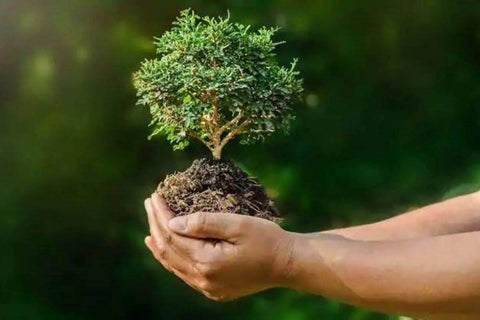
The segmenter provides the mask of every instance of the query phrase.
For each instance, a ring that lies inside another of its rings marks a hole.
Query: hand
[[[248,216],[224,213],[198,213],[175,218],[162,198],[156,193],[144,202],[148,215],[151,236],[146,237],[145,242],[156,258],[164,267],[172,272],[188,284],[213,300],[220,301],[230,300],[273,287],[287,285],[292,262],[295,242],[294,235],[282,229],[274,223],[264,219]]]

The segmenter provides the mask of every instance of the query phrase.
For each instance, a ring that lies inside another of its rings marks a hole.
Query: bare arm
[[[376,310],[432,319],[457,319],[480,318],[480,232],[467,233],[402,241],[368,242],[343,239],[326,235],[320,235],[314,238],[297,237],[292,269],[289,273],[288,287],[344,301],[351,304],[368,307]]]
[[[400,240],[434,236],[476,231],[480,231],[480,192],[461,196],[414,210],[386,220],[374,223],[341,229],[329,230],[324,233],[340,235],[347,238],[366,241],[373,240]]]
[[[376,310],[432,319],[480,319],[480,231],[396,241],[361,241],[330,234],[302,234],[287,232],[274,223],[254,217],[223,213],[200,213],[174,218],[161,198],[156,194],[146,202],[151,236],[146,238],[146,243],[158,261],[188,284],[212,299],[219,301],[229,300],[274,287],[286,287],[304,291],[343,301],[350,304],[368,307]],[[218,239],[214,243],[209,239]]]

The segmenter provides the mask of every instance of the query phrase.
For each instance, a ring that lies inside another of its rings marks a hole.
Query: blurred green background
[[[196,143],[183,152],[174,152],[162,137],[147,141],[149,116],[147,109],[136,107],[131,75],[142,59],[153,56],[152,37],[168,29],[180,10],[190,7],[202,15],[224,15],[229,8],[232,19],[255,27],[281,25],[279,38],[288,42],[279,48],[279,60],[285,63],[297,56],[305,84],[305,100],[298,108],[298,117],[289,136],[276,136],[264,144],[252,146],[228,145],[226,154],[263,182],[286,218],[285,228],[305,232],[372,221],[480,187],[480,1],[323,1],[317,0],[125,1],[117,0],[89,1],[36,1],[0,0],[0,319],[352,319],[398,319],[281,288],[222,305],[206,300],[160,267],[142,245],[148,229],[142,203],[166,174],[186,168],[193,159],[207,155],[206,149]]]

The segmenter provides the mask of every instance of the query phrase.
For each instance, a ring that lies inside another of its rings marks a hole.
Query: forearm
[[[347,238],[359,240],[372,241],[396,240],[409,239],[476,231],[480,231],[480,192],[461,196],[415,210],[380,222],[348,228],[326,231],[325,233],[340,235]]]
[[[297,236],[292,265],[289,271],[288,286],[300,290],[347,302],[354,305],[369,307],[376,310],[420,317],[450,315],[460,319],[460,315],[480,317],[480,256],[478,249],[480,245],[480,231],[462,234],[393,242],[367,242],[350,240],[328,235],[319,235],[315,238],[301,236]]]

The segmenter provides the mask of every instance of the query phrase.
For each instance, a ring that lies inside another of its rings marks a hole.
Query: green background
[[[282,64],[299,57],[299,68],[305,80],[305,98],[289,136],[279,135],[262,144],[253,146],[229,145],[224,153],[261,180],[275,199],[286,219],[285,228],[305,232],[372,221],[457,194],[477,190],[480,185],[480,1],[266,1],[229,0],[217,1],[123,1],[119,0],[85,1],[0,1],[0,319],[352,319],[398,319],[281,288],[225,304],[210,302],[158,266],[142,243],[147,231],[143,202],[167,173],[185,169],[193,159],[207,155],[205,147],[195,144],[182,152],[174,152],[162,137],[147,141],[149,116],[147,109],[136,107],[131,75],[142,59],[153,56],[152,37],[166,30],[181,9],[191,7],[202,15],[224,15],[229,8],[233,20],[254,26],[282,26],[278,39],[288,41],[278,51]]]

